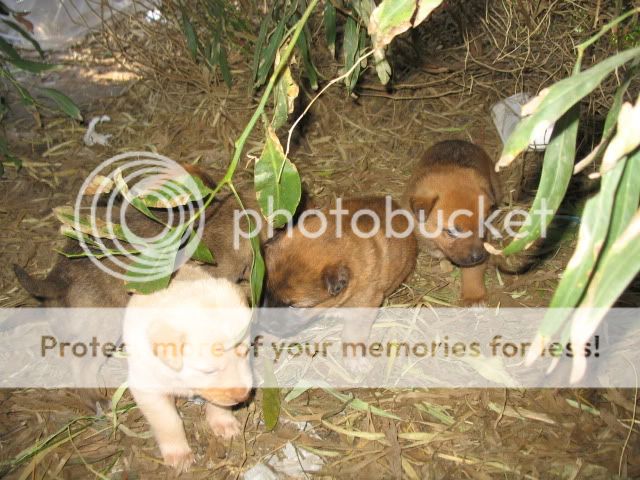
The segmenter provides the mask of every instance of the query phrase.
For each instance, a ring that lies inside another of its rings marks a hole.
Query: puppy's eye
[[[458,237],[461,234],[455,229],[446,229],[446,228],[442,231],[448,236],[454,238]]]

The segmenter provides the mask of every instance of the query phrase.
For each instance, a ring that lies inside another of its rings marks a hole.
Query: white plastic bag
[[[92,29],[100,25],[103,19],[109,19],[112,13],[129,9],[133,4],[132,0],[109,0],[105,2],[100,0],[4,0],[5,5],[13,11],[28,14],[23,17],[34,26],[32,35],[44,50],[62,49],[80,40]],[[33,48],[33,46],[17,32],[0,22],[0,35],[11,43],[23,48]]]
[[[493,105],[491,112],[493,122],[497,129],[503,143],[504,144],[516,127],[521,118],[521,108],[530,100],[530,96],[526,93],[519,93],[503,100]],[[528,151],[545,151],[553,132],[554,124],[552,124],[546,128],[534,130],[533,139],[529,145]]]

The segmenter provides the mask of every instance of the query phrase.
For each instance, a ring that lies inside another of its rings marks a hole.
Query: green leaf
[[[390,43],[393,38],[407,30],[412,26],[411,20],[417,7],[416,0],[383,0],[374,10],[371,15],[369,20],[368,31],[372,38],[374,49],[378,50],[383,48]]]
[[[250,241],[253,253],[252,266],[250,280],[252,307],[255,308],[259,306],[262,293],[265,271],[265,265],[263,257],[261,253],[260,237],[256,234],[250,237]],[[251,232],[255,228],[252,221],[249,217],[249,226]]]
[[[391,77],[391,67],[390,65],[384,56],[382,58],[378,58],[378,55],[374,55],[374,59],[376,71],[381,83],[384,85],[388,83]]]
[[[564,197],[570,180],[575,160],[575,152],[579,118],[579,111],[577,107],[569,111],[558,121],[554,130],[554,134],[546,150],[539,184],[535,199],[529,211],[528,220],[518,233],[519,238],[513,240],[503,251],[503,255],[510,255],[530,247],[533,242],[539,238],[542,233],[542,229],[548,226]]]
[[[610,249],[603,254],[596,271],[571,325],[572,334],[571,338],[572,342],[577,343],[591,337],[606,314],[614,303],[638,274],[640,270],[640,210],[638,210],[626,229],[623,233],[613,244]],[[585,366],[583,361],[581,366],[583,375]]]
[[[267,387],[262,389],[262,408],[265,427],[267,431],[272,431],[277,425],[280,413],[281,407],[280,388]],[[264,382],[268,385],[277,385],[277,380],[273,372],[272,365],[268,358],[264,363]]]
[[[301,180],[295,165],[284,156],[284,152],[276,135],[272,128],[268,126],[266,142],[264,149],[254,168],[254,183],[257,199],[264,217],[276,228],[283,226],[293,217],[301,197]]]
[[[347,395],[339,392],[332,388],[322,388],[328,393],[332,395],[350,407],[360,411],[362,411],[383,417],[397,420],[401,420],[401,418],[384,410],[377,407],[373,406],[366,402],[357,398],[352,394]]]
[[[45,95],[54,101],[60,110],[67,115],[75,120],[82,121],[83,118],[78,107],[76,105],[70,98],[61,92],[55,89],[49,88],[40,88],[40,91]]]
[[[211,189],[205,185],[200,177],[186,174],[173,178],[167,178],[162,182],[143,192],[139,192],[135,195],[148,207],[155,208],[163,208],[167,209],[181,206],[194,201],[198,201],[213,193]]]
[[[203,263],[210,264],[214,264],[215,260],[213,255],[209,247],[200,240],[196,248],[191,256],[192,259]],[[192,238],[196,234],[192,233]]]
[[[336,9],[330,1],[326,1],[325,6],[323,19],[324,23],[325,37],[327,44],[329,50],[332,58],[335,58],[336,49],[335,45],[336,41]]]
[[[289,114],[293,112],[295,100],[299,93],[299,88],[293,79],[289,68],[287,66],[281,74],[279,79],[274,89],[274,109],[273,118],[271,124],[272,128],[276,130],[286,123]]]
[[[538,335],[545,341],[558,331],[571,314],[572,308],[578,305],[584,295],[605,242],[610,223],[615,194],[625,166],[626,161],[621,161],[603,176],[600,191],[586,202],[579,232],[578,243],[552,298],[550,306],[538,330]]]
[[[38,53],[42,59],[44,57],[44,52],[41,48],[40,44],[25,30],[21,26],[14,22],[10,20],[2,19],[3,24],[4,23],[12,29],[17,32],[24,38],[31,43]]]
[[[612,216],[606,243],[604,250],[607,251],[627,227],[636,211],[640,202],[640,149],[637,149],[627,160],[624,168],[624,172],[617,189],[614,204]]]
[[[152,244],[142,251],[129,266],[125,275],[126,279],[125,284],[127,291],[144,294],[149,294],[164,289],[169,285],[170,279],[174,269],[176,256],[180,243],[180,239],[178,238],[168,244],[161,239],[157,245]],[[167,235],[171,235],[170,231]]]
[[[128,384],[129,383],[125,382],[120,385],[114,393],[111,400],[111,411],[113,418],[113,431],[115,432],[117,428],[118,420],[117,411],[118,413],[117,406],[121,399],[128,388]]]
[[[18,170],[22,167],[22,162],[19,158],[12,155],[9,150],[6,138],[0,136],[0,153],[4,158],[4,159],[13,163]],[[0,178],[4,173],[4,166],[2,165],[0,173]]]
[[[186,10],[183,5],[180,7],[182,19],[182,29],[186,39],[187,43],[187,47],[194,62],[197,58],[197,55],[199,44],[196,32],[191,22],[188,17]]]
[[[285,30],[285,18],[284,15],[272,35],[266,48],[261,55],[257,73],[257,78],[255,86],[258,87],[264,84],[273,65],[278,49],[279,48],[283,38]]]
[[[309,382],[304,380],[301,380],[291,389],[285,397],[284,402],[288,403],[294,400],[314,386]]]
[[[148,217],[159,223],[163,223],[149,208],[144,202],[143,200],[131,194],[127,185],[122,176],[122,172],[118,169],[113,173],[113,179],[121,195],[136,209]]]
[[[416,404],[415,406],[418,410],[422,411],[435,418],[439,421],[445,425],[450,426],[455,425],[455,418],[450,415],[447,411],[447,408],[443,406],[429,403],[430,402],[423,401],[422,404]]]
[[[260,65],[260,61],[262,57],[263,46],[265,42],[271,20],[271,14],[267,14],[261,22],[258,37],[255,46],[254,56],[252,64],[252,81],[257,83],[258,69]]]
[[[218,59],[223,79],[228,88],[231,88],[233,81],[231,71],[228,62],[227,52],[223,44],[219,44],[218,49],[219,47],[219,55]]]
[[[79,215],[76,219],[74,208],[70,206],[61,206],[53,209],[54,216],[63,224],[85,234],[100,238],[112,239],[116,239],[130,243],[133,238],[127,235],[120,224],[109,222],[99,218],[92,218],[88,215]]]
[[[605,309],[611,307],[629,284],[636,276],[640,270],[640,209],[635,215],[621,236],[613,243],[611,247],[603,256],[591,283],[580,306],[589,309],[596,309],[588,312],[591,321],[599,314],[601,318],[606,313]]]
[[[22,59],[21,58],[21,57],[11,44],[8,43],[4,38],[0,37],[0,51],[9,57],[9,59],[18,60]]]
[[[309,41],[307,36],[303,30],[298,38],[296,45],[298,49],[303,60],[304,67],[306,75],[309,80],[311,88],[314,90],[318,90],[318,75],[315,67],[312,61],[310,56],[309,45]]]
[[[31,106],[35,104],[35,101],[28,91],[18,82],[8,69],[7,70],[3,65],[0,69],[0,76],[6,78],[18,92],[20,94],[22,102],[27,106]]]
[[[354,65],[358,57],[360,38],[360,28],[356,21],[352,18],[348,17],[345,23],[344,32],[344,42],[343,46],[344,64],[344,72],[349,71]],[[358,65],[349,76],[344,79],[348,92],[352,92],[356,84],[360,74],[360,66]]]
[[[60,66],[56,64],[42,63],[19,58],[20,59],[8,58],[7,60],[15,66],[22,70],[32,73],[36,73],[36,74],[51,70],[60,68]]]
[[[502,154],[497,166],[502,167],[510,164],[520,152],[526,149],[537,132],[545,129],[563,115],[574,105],[598,86],[610,72],[640,55],[640,46],[617,54],[582,72],[562,80],[544,90],[524,107],[522,113],[529,115],[520,122],[505,144]]]

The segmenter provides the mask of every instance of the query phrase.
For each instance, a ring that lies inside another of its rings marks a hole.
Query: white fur
[[[210,277],[202,268],[184,265],[167,289],[148,295],[133,295],[127,307],[124,322],[124,341],[126,345],[129,365],[128,385],[151,426],[166,463],[180,470],[186,470],[194,460],[187,442],[181,420],[175,409],[174,396],[190,396],[203,389],[213,389],[215,405],[207,405],[207,419],[216,434],[228,437],[239,431],[239,424],[231,412],[226,408],[238,402],[233,395],[251,390],[252,382],[249,355],[241,355],[248,350],[248,333],[252,313],[240,288],[228,280]],[[159,353],[159,343],[163,349],[166,345],[185,346],[176,366],[174,355],[168,360]],[[151,336],[156,339],[157,350],[153,349]],[[162,340],[158,342],[158,332],[162,332]]]

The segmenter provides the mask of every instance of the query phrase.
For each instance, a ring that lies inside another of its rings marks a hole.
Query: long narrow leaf
[[[39,44],[32,35],[31,35],[19,25],[15,22],[6,19],[2,19],[2,22],[18,33],[29,42],[31,43],[40,56],[40,57],[44,59],[44,52]]]
[[[603,61],[589,69],[560,81],[543,91],[523,108],[523,114],[529,115],[520,122],[505,144],[503,150],[502,155],[497,165],[498,168],[509,165],[519,153],[526,149],[538,131],[545,129],[592,91],[615,69],[640,55],[640,46],[622,52]]]
[[[75,120],[82,121],[83,118],[77,105],[67,96],[61,92],[55,89],[49,88],[41,88],[40,91],[45,95],[54,101],[60,110],[67,115]]]
[[[550,306],[538,330],[536,342],[545,342],[562,327],[571,314],[572,308],[577,306],[584,295],[605,242],[610,223],[615,194],[625,166],[626,161],[620,161],[613,170],[609,171],[603,178],[601,187],[599,192],[587,201],[581,223],[577,245],[551,301]]]
[[[623,175],[617,190],[614,202],[614,208],[606,244],[605,250],[609,249],[627,227],[638,207],[640,200],[640,148],[627,159]]]
[[[0,51],[9,57],[9,59],[18,60],[22,59],[21,58],[21,57],[11,44],[8,43],[4,38],[0,37]]]
[[[60,66],[56,64],[53,64],[36,62],[20,58],[19,59],[9,58],[8,57],[8,61],[20,69],[32,73],[40,73],[51,70],[59,68]]]
[[[324,23],[325,37],[327,44],[327,46],[331,54],[332,58],[335,58],[336,49],[335,45],[336,41],[336,9],[330,1],[326,1],[325,6],[323,19]]]
[[[598,327],[607,312],[629,284],[640,272],[640,211],[639,209],[625,231],[604,254],[579,309],[577,310],[571,326],[571,341],[574,351],[583,351],[584,347]],[[586,357],[578,355],[574,357],[570,382],[576,382],[583,377],[587,367]]]
[[[318,75],[315,67],[311,59],[310,52],[309,44],[309,40],[304,28],[297,41],[296,45],[298,49],[303,60],[304,67],[306,75],[309,80],[311,88],[314,90],[318,90]]]
[[[640,271],[640,211],[636,211],[635,215],[621,236],[614,242],[609,251],[604,254],[598,269],[580,306],[590,309],[595,308],[604,312],[604,307],[611,307],[624,290]]]
[[[518,238],[512,241],[503,251],[503,255],[510,255],[527,248],[537,239],[541,236],[543,229],[547,227],[564,198],[571,176],[575,159],[575,152],[579,118],[579,112],[577,107],[568,112],[558,121],[552,138],[547,148],[544,159],[541,177],[536,196],[529,211],[528,220],[518,233]]]
[[[283,17],[272,35],[266,48],[263,53],[259,64],[256,83],[256,87],[262,86],[266,80],[271,69],[274,65],[274,62],[278,48],[279,48],[283,38],[285,30],[285,26],[284,17]]]
[[[199,43],[195,29],[193,25],[189,19],[185,8],[181,6],[182,26],[183,32],[185,36],[187,43],[187,47],[192,58],[195,60],[197,59],[197,55]]]
[[[344,29],[344,43],[343,47],[344,61],[344,68],[345,72],[350,70],[354,66],[359,50],[360,36],[359,32],[360,28],[356,21],[353,18],[349,17],[346,21]],[[350,75],[344,79],[345,83],[349,92],[353,91],[360,74],[360,66],[358,65]]]
[[[255,45],[254,56],[252,64],[252,82],[257,82],[258,70],[262,56],[263,47],[266,39],[269,27],[271,20],[271,14],[267,14],[263,19],[261,23],[259,32],[257,40]]]

